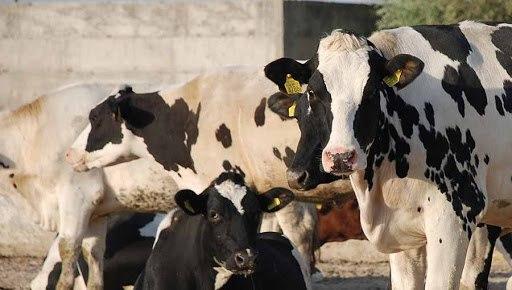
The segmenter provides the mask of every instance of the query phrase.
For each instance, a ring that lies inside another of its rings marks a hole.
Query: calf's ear
[[[388,74],[384,79],[384,82],[390,87],[394,86],[400,89],[406,86],[412,82],[416,78],[420,75],[423,70],[424,66],[424,62],[418,58],[414,56],[407,54],[400,54],[395,56],[387,62],[385,66]]]
[[[280,58],[266,65],[264,69],[265,76],[277,85],[282,92],[287,92],[285,87],[285,83],[287,79],[287,76],[292,78],[300,83],[300,85],[307,84],[312,73],[316,69],[317,63],[316,58],[313,58],[304,63],[301,63],[293,59],[289,58]]]
[[[183,211],[189,215],[194,215],[201,214],[206,212],[206,201],[203,195],[197,195],[194,191],[187,189],[181,190],[176,193],[175,198],[176,203]]]
[[[294,198],[293,192],[288,189],[279,187],[271,189],[266,192],[257,195],[261,210],[268,213],[275,212],[283,208],[291,202]]]
[[[284,118],[292,118],[296,117],[296,108],[298,100],[301,95],[300,93],[298,94],[288,95],[281,92],[278,92],[269,97],[268,102],[268,107],[275,113],[279,115]]]

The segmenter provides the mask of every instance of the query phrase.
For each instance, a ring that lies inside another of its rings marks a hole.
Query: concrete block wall
[[[13,107],[38,95],[62,85],[78,81],[114,81],[136,83],[173,83],[183,81],[200,72],[223,65],[262,65],[283,54],[283,39],[282,0],[244,0],[176,1],[166,0],[157,2],[137,2],[126,1],[119,3],[47,2],[0,4],[0,110]]]

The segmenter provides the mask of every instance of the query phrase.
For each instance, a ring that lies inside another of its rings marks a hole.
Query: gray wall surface
[[[339,28],[363,35],[368,36],[376,29],[376,24],[377,16],[375,10],[375,6],[361,4],[331,3],[312,1],[285,1],[283,10],[284,20],[284,52],[285,56],[298,59],[308,59],[315,53],[317,48],[319,39],[325,36],[333,30]]]
[[[183,81],[200,72],[223,65],[263,65],[283,54],[282,0],[223,0],[197,1],[179,1],[149,2],[131,1],[108,4],[68,2],[64,1],[9,4],[0,4],[0,109],[11,108],[51,89],[77,81],[98,81],[138,83],[173,83]]]

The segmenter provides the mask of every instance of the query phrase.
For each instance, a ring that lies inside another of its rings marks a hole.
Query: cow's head
[[[271,109],[282,116],[297,118],[301,132],[301,138],[295,158],[297,164],[306,163],[311,160],[321,163],[323,171],[337,175],[346,175],[365,168],[368,149],[374,140],[379,126],[380,98],[384,91],[389,92],[394,87],[401,89],[413,81],[421,72],[424,65],[422,61],[412,55],[400,54],[388,60],[383,57],[381,52],[367,39],[336,30],[319,42],[317,67],[307,64],[302,64],[290,59],[280,59],[267,65],[265,69],[268,77],[273,71],[273,81],[280,85],[274,79],[285,80],[285,74],[307,76],[307,88],[304,93],[288,96],[284,94],[275,94]],[[301,185],[293,178],[300,178],[303,174],[304,168],[291,166],[288,174],[290,186]],[[284,74],[278,78],[274,75],[279,73]]]
[[[253,244],[255,240],[262,212],[274,212],[286,206],[293,198],[293,193],[289,190],[282,188],[275,188],[261,194],[257,194],[245,185],[243,177],[235,173],[222,173],[211,185],[200,194],[190,190],[181,190],[176,194],[175,199],[179,207],[189,215],[202,215],[207,223],[208,233],[211,237],[211,253],[217,265],[222,267],[236,274],[248,274],[254,271],[256,254],[253,248]]]
[[[66,154],[66,160],[78,171],[83,171],[112,164],[123,158],[130,158],[135,155],[140,157],[146,153],[145,146],[143,140],[134,134],[135,131],[144,127],[153,122],[154,116],[149,112],[142,110],[132,103],[132,95],[134,94],[131,87],[123,87],[118,93],[107,98],[90,111],[89,116],[89,123],[72,145]]]

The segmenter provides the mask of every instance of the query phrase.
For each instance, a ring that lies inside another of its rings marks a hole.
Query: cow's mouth
[[[247,276],[251,275],[255,272],[254,269],[245,269],[243,270],[234,270],[232,271],[234,275],[240,275]]]
[[[344,180],[348,179],[350,175],[355,171],[353,170],[335,170],[333,167],[333,170],[329,172],[329,173],[334,175],[338,177],[343,180]]]

